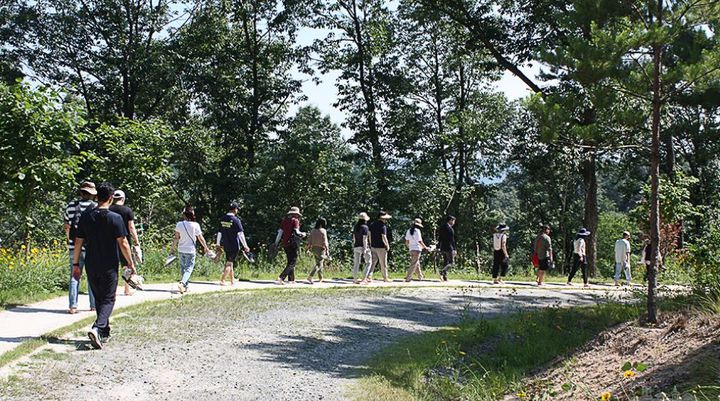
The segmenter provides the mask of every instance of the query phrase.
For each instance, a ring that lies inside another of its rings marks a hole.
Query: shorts
[[[539,259],[539,267],[538,265],[539,270],[545,271],[550,270],[550,258]]]
[[[240,251],[238,250],[226,250],[225,253],[227,262],[235,262],[238,256]]]

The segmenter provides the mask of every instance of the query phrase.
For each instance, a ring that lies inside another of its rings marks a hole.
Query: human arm
[[[275,245],[278,245],[280,242],[282,238],[284,232],[283,232],[282,228],[279,228],[277,231],[276,237],[275,240]]]
[[[70,238],[69,234],[70,232],[70,224],[66,222],[64,223],[64,227],[66,238],[66,243],[69,242]]]
[[[324,243],[323,244],[324,249],[327,255],[328,253],[328,256],[330,252],[329,247],[329,242],[327,232],[327,230],[323,229],[322,230]]]
[[[250,250],[250,248],[248,247],[244,233],[244,231],[242,231],[238,233],[238,238],[240,243],[243,247],[244,252],[249,252]]]
[[[177,231],[175,231],[171,247],[170,254],[175,254],[177,249],[177,246],[179,242],[180,237],[180,233]]]
[[[73,264],[72,275],[76,280],[80,279],[81,272],[79,263],[80,257],[84,243],[84,238],[75,238],[74,242],[75,246],[73,253]]]
[[[201,245],[203,248],[205,254],[207,255],[209,251],[208,245],[207,244],[202,234],[198,234],[196,237],[198,241]]]
[[[505,258],[509,258],[509,254],[507,248],[507,236],[503,236],[502,243],[502,248],[504,255]]]
[[[126,236],[118,237],[116,239],[119,248],[122,255],[128,263],[127,267],[131,270],[132,274],[136,274],[136,269],[132,260],[130,247],[128,242]]]
[[[388,250],[390,249],[390,247],[387,236],[386,234],[382,234],[381,237],[383,242],[385,246],[385,249]]]

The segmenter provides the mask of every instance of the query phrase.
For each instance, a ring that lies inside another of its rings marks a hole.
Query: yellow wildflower
[[[465,352],[461,351],[459,351],[459,353],[461,356],[465,356],[467,354]]]
[[[522,392],[518,392],[516,395],[518,398],[523,399],[527,396],[526,393],[521,391]]]
[[[601,400],[604,401],[608,401],[611,399],[612,395],[612,393],[608,391],[606,391],[601,394]]]
[[[624,372],[623,376],[626,378],[632,377],[635,376],[635,372],[631,370],[628,370]]]
[[[21,250],[25,250],[26,249],[26,245],[24,244],[23,243],[20,247]]]

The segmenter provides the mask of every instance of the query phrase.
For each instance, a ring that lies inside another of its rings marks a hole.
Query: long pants
[[[371,262],[368,266],[366,270],[364,275],[365,279],[371,278],[373,272],[376,265],[379,263],[381,268],[383,279],[387,280],[388,276],[387,261],[388,253],[387,249],[383,248],[371,248],[372,255]]]
[[[441,251],[441,253],[443,257],[443,266],[440,270],[440,274],[444,276],[446,276],[449,270],[454,264],[454,258],[453,251]]]
[[[410,265],[407,270],[405,278],[405,281],[411,281],[414,273],[417,272],[418,278],[421,279],[423,278],[422,269],[421,271],[420,261],[421,251],[411,250],[410,253]]]
[[[358,279],[360,265],[363,260],[363,258],[366,265],[365,271],[369,271],[372,261],[371,251],[370,248],[358,247],[353,247],[353,279],[356,280]]]
[[[179,260],[182,278],[180,280],[183,285],[187,287],[189,280],[194,269],[196,254],[192,253],[183,253],[179,252]]]
[[[629,262],[623,263],[617,263],[616,261],[615,268],[614,280],[617,281],[620,279],[621,270],[624,271],[625,276],[627,281],[631,283],[632,276],[631,278],[630,264]]]
[[[118,280],[118,269],[116,265],[114,268],[96,269],[89,267],[87,270],[89,283],[95,295],[96,305],[96,320],[92,327],[97,328],[100,337],[108,337],[110,334],[110,329],[109,318],[113,310],[115,302]]]
[[[285,268],[282,272],[279,277],[281,280],[285,280],[286,277],[290,281],[295,281],[295,267],[297,263],[298,255],[298,245],[291,241],[292,242],[283,248],[286,254],[287,260],[287,264]]]
[[[508,264],[506,260],[505,255],[503,250],[494,250],[493,257],[492,277],[494,278],[501,277],[505,277],[507,273],[508,268]]]
[[[80,281],[75,279],[72,274],[73,270],[73,256],[74,250],[70,248],[69,253],[70,276],[69,287],[69,308],[78,308],[78,301]],[[88,286],[89,303],[91,309],[96,307],[94,294],[89,285]],[[81,251],[79,260],[80,270],[80,277],[82,277],[82,272],[84,268],[85,264],[85,251]]]
[[[587,264],[586,260],[582,260],[578,254],[574,254],[573,259],[573,266],[570,273],[568,277],[568,283],[571,282],[579,268],[581,272],[584,284],[588,284],[587,268]]]
[[[318,247],[313,247],[312,250],[315,259],[315,263],[314,267],[309,276],[309,277],[313,277],[317,271],[320,280],[324,279],[323,278],[323,270],[326,257],[324,248]]]

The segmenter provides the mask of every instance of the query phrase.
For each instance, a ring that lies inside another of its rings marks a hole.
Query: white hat
[[[125,193],[121,190],[116,190],[113,194],[112,198],[115,199],[125,199]]]
[[[369,221],[370,219],[369,215],[365,212],[360,212],[358,216],[359,220]]]
[[[384,212],[380,214],[378,218],[381,219],[390,219],[392,216],[387,213]]]
[[[423,228],[422,221],[420,218],[417,218],[413,220],[413,224],[420,228]]]
[[[291,207],[289,211],[288,210],[287,215],[294,214],[299,215],[297,216],[302,216],[298,207]]]

